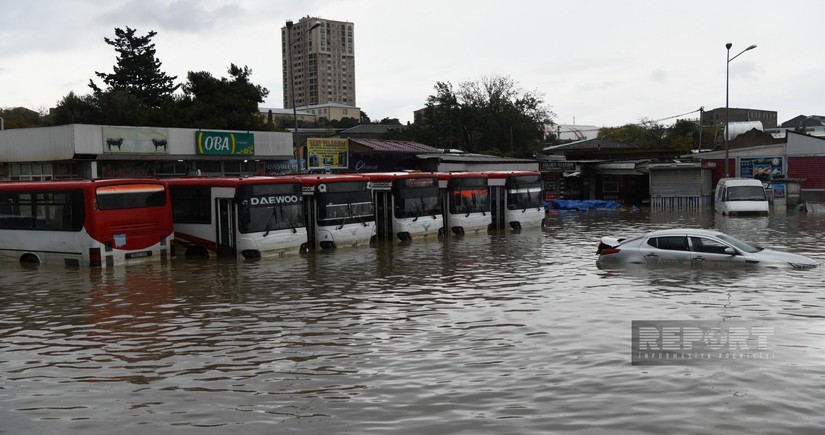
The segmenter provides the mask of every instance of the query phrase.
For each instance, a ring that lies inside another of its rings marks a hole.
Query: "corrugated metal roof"
[[[350,138],[349,140],[353,142],[370,148],[374,151],[409,153],[430,153],[439,152],[439,150],[430,146],[410,141],[388,140],[357,138]]]

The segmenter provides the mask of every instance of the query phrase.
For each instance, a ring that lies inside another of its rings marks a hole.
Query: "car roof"
[[[705,236],[717,236],[724,233],[714,230],[701,229],[683,228],[679,228],[677,229],[673,229],[659,230],[653,231],[647,234],[646,233],[646,237],[655,237],[672,235]]]

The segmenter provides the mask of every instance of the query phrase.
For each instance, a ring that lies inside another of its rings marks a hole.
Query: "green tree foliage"
[[[73,92],[70,92],[58,103],[52,114],[51,122],[55,125],[62,125],[75,123],[88,124],[95,124],[100,122],[103,117],[96,98],[92,95],[79,96]]]
[[[118,54],[117,61],[112,74],[95,73],[107,85],[103,89],[90,80],[92,94],[81,96],[71,92],[60,101],[53,112],[51,123],[55,125],[78,123],[134,126],[149,125],[165,127],[187,127],[246,130],[274,128],[258,110],[258,106],[268,94],[268,90],[250,81],[251,71],[248,67],[241,67],[231,64],[229,68],[229,78],[216,78],[207,72],[188,72],[188,81],[181,86],[172,82],[178,77],[170,77],[161,71],[161,63],[155,58],[155,46],[151,41],[157,32],[151,31],[144,36],[138,36],[135,30],[128,27],[124,30],[115,28],[116,39],[104,38],[106,43],[113,46]],[[182,94],[175,94],[180,89]]]
[[[360,121],[359,119],[360,124],[370,124],[371,122],[370,118],[366,112],[362,110],[360,113]]]
[[[188,81],[183,87],[184,96],[178,101],[185,118],[183,124],[188,127],[197,128],[212,128],[246,130],[259,130],[265,128],[266,120],[259,114],[258,105],[263,102],[268,94],[268,90],[258,85],[253,84],[249,79],[252,72],[247,66],[241,68],[232,63],[228,70],[230,77],[215,78],[209,72],[188,72]]]
[[[115,28],[115,39],[104,38],[105,42],[113,47],[117,53],[116,64],[113,69],[113,73],[94,72],[105,83],[107,92],[120,91],[133,96],[146,108],[159,108],[170,102],[174,92],[180,87],[173,82],[178,77],[168,77],[161,69],[161,62],[156,57],[156,50],[152,39],[157,33],[151,30],[144,36],[136,36],[136,30],[127,26],[125,31],[119,28]],[[104,91],[91,80],[89,85],[97,96]]]
[[[458,148],[471,152],[483,152],[515,156],[529,156],[538,151],[544,133],[545,125],[552,124],[553,113],[545,104],[539,92],[524,92],[518,88],[516,82],[507,76],[490,76],[477,81],[461,83],[455,90],[450,82],[437,82],[434,88],[437,93],[428,97],[423,125],[412,126],[404,131],[392,134],[443,148]]]
[[[684,120],[678,120],[672,127],[666,127],[653,121],[643,119],[637,124],[629,124],[619,127],[603,128],[599,130],[598,138],[637,146],[643,148],[649,148],[670,149],[687,152],[698,144],[698,135],[699,129],[695,122]]]

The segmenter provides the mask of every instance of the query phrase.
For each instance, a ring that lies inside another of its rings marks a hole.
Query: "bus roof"
[[[433,178],[438,176],[438,174],[433,172],[386,172],[382,173],[365,173],[364,175],[368,176],[371,181],[388,182],[401,179],[422,178]]]
[[[450,173],[441,172],[436,174],[440,180],[448,180],[458,178],[487,178],[487,174],[483,172],[448,172]]]
[[[367,182],[371,180],[367,175],[361,174],[309,174],[296,177],[300,179],[301,183],[307,186],[314,186],[323,183],[329,183],[351,181],[362,181]]]
[[[24,190],[33,191],[47,191],[62,190],[91,189],[101,186],[107,186],[131,184],[159,184],[164,186],[168,185],[165,180],[150,178],[123,178],[121,179],[82,179],[60,180],[38,181],[28,181],[24,180],[4,181],[0,182],[0,191],[20,191]]]
[[[525,176],[534,175],[539,176],[542,174],[538,171],[489,171],[484,173],[490,178],[505,179],[514,176]]]
[[[274,184],[295,183],[299,183],[300,179],[297,176],[279,175],[273,176],[232,177],[188,177],[170,178],[166,180],[170,186],[194,186],[217,187],[237,187],[247,185]]]

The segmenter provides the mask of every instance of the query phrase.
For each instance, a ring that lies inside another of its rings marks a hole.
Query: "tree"
[[[154,31],[150,31],[144,36],[136,36],[136,30],[127,26],[125,31],[119,28],[115,28],[115,39],[104,38],[105,42],[114,47],[118,54],[112,74],[98,72],[94,72],[104,83],[107,87],[106,92],[122,91],[134,96],[144,107],[157,109],[172,101],[173,94],[180,86],[173,83],[177,76],[170,77],[161,71],[161,62],[156,57],[155,45],[151,42],[153,37],[158,34]],[[103,90],[91,80],[89,84],[95,95],[103,94]]]
[[[552,124],[553,113],[545,104],[539,92],[523,92],[511,78],[506,76],[490,76],[475,82],[463,82],[455,90],[450,82],[437,82],[434,88],[437,93],[428,97],[424,118],[424,125],[419,128],[410,128],[408,134],[418,134],[424,137],[437,137],[436,142],[430,144],[442,148],[459,148],[472,152],[484,151],[514,156],[529,156],[538,151],[540,142],[543,137],[545,125]]]
[[[252,72],[247,66],[241,68],[232,63],[228,70],[230,78],[215,78],[208,72],[188,72],[188,81],[182,87],[184,94],[179,101],[180,108],[184,118],[180,120],[181,126],[200,128],[211,128],[245,130],[254,130],[263,129],[266,125],[266,120],[259,112],[258,105],[263,102],[269,92],[266,88],[253,84],[249,79]]]
[[[62,125],[75,123],[94,124],[100,123],[103,117],[96,98],[91,95],[78,96],[73,92],[69,92],[57,105],[53,111],[51,120],[54,125]]]
[[[673,149],[679,151],[689,151],[698,142],[698,127],[694,122],[686,120],[679,120],[670,128],[646,119],[642,119],[636,124],[629,124],[619,127],[603,128],[599,130],[598,138],[637,146],[643,148],[652,148]]]
[[[360,121],[359,119],[360,124],[370,124],[371,122],[370,118],[366,112],[362,110],[360,113]]]

